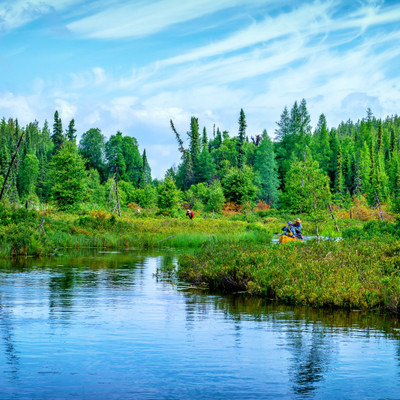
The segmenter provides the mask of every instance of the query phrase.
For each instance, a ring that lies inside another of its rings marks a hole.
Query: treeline
[[[319,118],[317,126],[313,129],[304,98],[300,103],[296,101],[290,110],[285,107],[277,124],[273,142],[266,131],[249,138],[245,113],[241,109],[238,121],[238,131],[233,135],[215,126],[210,134],[205,128],[201,129],[197,118],[192,116],[186,138],[176,130],[172,120],[171,127],[176,137],[181,155],[179,167],[170,167],[162,181],[152,180],[145,150],[140,154],[136,139],[118,132],[106,140],[99,128],[92,128],[82,134],[78,145],[76,139],[75,121],[71,119],[66,130],[56,110],[52,130],[46,121],[41,129],[36,121],[21,128],[16,120],[2,120],[0,124],[0,185],[3,189],[2,201],[30,204],[53,203],[60,209],[69,209],[82,205],[115,209],[130,204],[144,208],[158,208],[161,212],[174,213],[185,207],[219,213],[223,207],[253,207],[256,202],[294,212],[305,212],[311,214],[317,223],[328,204],[334,203],[341,207],[347,207],[354,197],[363,198],[372,206],[383,202],[399,212],[400,170],[400,118],[396,115],[383,120],[375,118],[369,108],[365,118],[354,123],[350,119],[335,128],[329,128],[324,113]],[[15,153],[15,163],[9,168]]]
[[[106,140],[99,128],[93,128],[82,134],[79,144],[76,143],[76,135],[75,120],[71,120],[66,130],[63,129],[61,118],[56,110],[54,117],[54,123],[51,131],[47,120],[41,129],[37,121],[30,123],[25,127],[20,127],[17,120],[10,119],[6,121],[3,117],[0,124],[0,185],[3,189],[3,200],[13,203],[24,203],[28,206],[54,202],[62,211],[84,203],[103,207],[115,203],[116,192],[115,187],[119,182],[119,200],[124,205],[129,201],[152,202],[156,195],[151,186],[151,170],[148,163],[145,150],[140,155],[136,139],[118,132]],[[16,159],[11,163],[14,153]]]
[[[262,134],[249,138],[246,132],[247,125],[244,110],[240,111],[238,123],[238,133],[232,136],[218,128],[214,129],[210,139],[205,127],[201,132],[197,118],[192,117],[188,133],[188,146],[184,147],[184,141],[171,120],[171,127],[176,136],[182,157],[179,167],[168,170],[168,175],[175,180],[178,188],[187,192],[186,200],[201,201],[201,196],[196,196],[197,192],[204,190],[204,186],[219,186],[224,196],[224,200],[237,204],[243,204],[260,200],[272,206],[279,206],[295,212],[314,212],[332,202],[345,207],[353,197],[364,196],[370,205],[374,206],[378,202],[385,202],[397,209],[400,208],[398,203],[400,186],[400,118],[396,115],[383,120],[375,118],[369,108],[365,118],[354,123],[350,120],[343,122],[336,128],[329,128],[324,114],[320,115],[317,125],[313,131],[305,99],[299,103],[296,101],[290,110],[285,106],[277,125],[273,142],[265,130]]]

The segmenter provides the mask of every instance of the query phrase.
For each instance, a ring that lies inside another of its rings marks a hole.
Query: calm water
[[[76,257],[63,256],[38,260],[29,259],[17,265],[0,266],[0,399],[296,399],[400,399],[400,325],[398,319],[373,313],[316,311],[308,308],[285,307],[240,295],[231,296],[211,295],[166,280],[156,272],[158,268],[176,262],[176,254],[131,251],[118,254],[98,253]]]

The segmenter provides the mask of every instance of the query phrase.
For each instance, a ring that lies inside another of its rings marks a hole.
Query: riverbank
[[[199,285],[204,285],[212,289],[227,292],[245,291],[254,295],[278,300],[286,303],[310,305],[317,307],[337,307],[351,309],[381,309],[396,313],[400,313],[400,241],[390,236],[370,238],[355,237],[339,241],[323,241],[319,243],[315,240],[304,243],[283,245],[254,246],[243,244],[232,245],[226,244],[216,247],[211,244],[205,245],[200,253],[182,255],[179,260],[178,273],[179,279]]]
[[[120,217],[104,210],[81,211],[74,213],[60,212],[52,209],[38,210],[15,207],[1,207],[0,212],[0,257],[29,256],[39,256],[53,254],[65,248],[77,249],[91,247],[102,249],[138,248],[142,249],[171,247],[197,249],[207,241],[215,244],[234,243],[266,245],[270,243],[274,233],[279,232],[289,219],[293,220],[296,216],[276,210],[259,211],[229,215],[216,215],[196,212],[195,219],[189,220],[182,211],[180,218],[160,215],[154,210],[143,210],[139,214],[138,210],[124,209]],[[367,222],[358,219],[343,218],[337,220],[340,231],[336,231],[332,219],[319,226],[319,231],[322,236],[341,236],[343,232],[350,231],[357,234]],[[315,227],[309,217],[300,215],[305,234],[310,235],[315,234]]]
[[[271,242],[272,234],[271,227],[258,222],[234,221],[224,218],[198,218],[190,219],[151,215],[143,216],[127,211],[119,217],[105,211],[93,211],[79,215],[52,211],[40,212],[22,208],[10,210],[3,208],[0,213],[0,257],[21,256],[38,256],[52,254],[64,248],[77,249],[91,247],[102,249],[116,249],[133,247],[138,249],[171,247],[182,248],[199,248],[203,243],[210,241],[217,243],[239,243],[265,244]]]

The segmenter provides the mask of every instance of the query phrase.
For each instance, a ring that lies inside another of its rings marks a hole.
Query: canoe
[[[286,244],[284,243],[293,242],[301,242],[304,240],[296,238],[288,236],[289,235],[281,235],[279,238],[279,243]]]

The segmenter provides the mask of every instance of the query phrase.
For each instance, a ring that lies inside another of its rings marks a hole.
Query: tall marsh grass
[[[400,313],[400,242],[387,236],[384,241],[378,238],[367,240],[359,240],[326,241],[319,243],[313,241],[302,244],[291,244],[279,246],[264,246],[241,243],[234,244],[224,243],[218,246],[208,243],[199,252],[180,256],[178,274],[180,279],[226,292],[239,291],[246,291],[251,294],[280,300],[285,302],[310,305],[318,307],[326,306],[356,309],[385,309],[396,313]]]

